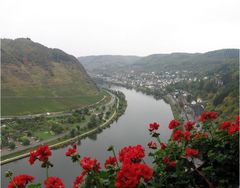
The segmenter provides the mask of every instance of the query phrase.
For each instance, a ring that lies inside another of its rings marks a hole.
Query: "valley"
[[[1,164],[4,170],[11,168],[17,171],[23,167],[27,173],[38,173],[37,169],[27,167],[25,158],[29,156],[29,152],[37,148],[41,145],[47,144],[55,153],[64,153],[66,146],[76,142],[80,145],[82,153],[98,157],[102,163],[106,156],[103,152],[109,145],[109,141],[115,145],[117,149],[125,144],[138,143],[145,145],[149,137],[145,135],[146,124],[153,120],[158,120],[161,124],[161,140],[167,143],[174,133],[168,129],[168,122],[172,119],[177,119],[182,125],[178,130],[184,130],[184,124],[189,121],[196,122],[196,128],[201,132],[199,118],[204,111],[217,111],[220,120],[228,118],[230,120],[234,118],[234,114],[239,114],[239,108],[234,101],[238,100],[239,78],[239,73],[236,69],[238,65],[238,57],[235,49],[218,50],[201,54],[187,54],[179,53],[152,55],[144,57],[132,56],[88,56],[78,58],[80,62],[74,57],[56,49],[50,49],[28,39],[16,39],[15,41],[9,40],[4,41],[2,50],[4,63],[2,65],[2,95],[1,99],[2,105],[1,128]],[[77,172],[71,166],[72,173],[63,180],[70,186],[71,178]],[[60,168],[63,160],[63,155],[55,158]],[[146,164],[153,162],[150,158],[146,157]],[[209,68],[205,69],[205,63],[209,64]],[[55,172],[60,178],[63,174]],[[94,148],[90,152],[89,147]]]

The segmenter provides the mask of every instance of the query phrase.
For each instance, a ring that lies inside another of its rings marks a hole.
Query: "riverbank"
[[[170,105],[174,118],[174,119],[181,120],[182,120],[181,115],[181,111],[180,107],[176,104],[170,95],[166,95],[162,97],[165,102]]]
[[[111,115],[105,122],[94,128],[72,138],[68,138],[66,137],[60,138],[51,142],[47,142],[48,145],[49,143],[50,148],[55,149],[71,143],[77,140],[79,140],[88,136],[95,133],[99,132],[104,128],[110,125],[115,120],[124,113],[124,112],[126,108],[126,105],[122,105],[127,103],[126,102],[122,97],[119,101],[119,97],[115,94],[117,101],[115,104],[115,109]],[[14,161],[19,159],[24,158],[29,156],[29,151],[32,150],[36,149],[38,146],[32,148],[8,155],[5,156],[1,158],[1,165]],[[123,106],[125,109],[122,108]]]

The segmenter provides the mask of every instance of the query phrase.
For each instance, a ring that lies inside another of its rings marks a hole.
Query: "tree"
[[[83,111],[86,116],[89,112],[89,109],[88,108],[84,108],[84,111]]]
[[[9,142],[9,144],[8,145],[11,150],[15,149],[16,146],[14,142]]]
[[[96,116],[94,115],[92,115],[89,122],[87,126],[89,127],[87,128],[92,128],[96,126],[97,122]]]
[[[61,125],[53,124],[55,125],[52,125],[51,129],[54,133],[59,134],[63,132],[63,127],[62,129]]]
[[[68,123],[71,123],[72,124],[76,122],[77,120],[78,119],[74,116],[70,116],[68,119]]]
[[[99,120],[102,120],[103,116],[103,113],[99,113],[98,116]]]
[[[30,145],[30,140],[28,138],[24,138],[23,140],[22,138],[22,145],[26,146],[29,145]]]
[[[1,145],[4,146],[8,146],[9,142],[8,141],[7,136],[1,136]]]
[[[75,129],[71,129],[70,133],[70,137],[74,137],[75,135]]]
[[[110,115],[111,113],[109,110],[108,112],[107,110],[106,115],[107,120]]]

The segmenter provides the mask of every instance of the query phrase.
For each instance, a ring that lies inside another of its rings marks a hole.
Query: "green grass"
[[[50,132],[44,131],[38,131],[34,133],[34,136],[39,138],[39,140],[45,140],[51,138],[53,136]]]
[[[32,114],[48,112],[66,111],[75,108],[79,108],[95,103],[103,98],[103,94],[102,92],[97,95],[83,96],[68,96],[59,98],[55,97],[26,97],[14,96],[9,98],[7,97],[2,96],[1,101],[1,110],[2,116],[13,115],[19,115]]]

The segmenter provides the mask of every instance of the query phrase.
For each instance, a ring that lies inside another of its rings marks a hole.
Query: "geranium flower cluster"
[[[149,181],[152,177],[153,172],[151,168],[145,164],[135,163],[124,163],[121,168],[118,172],[116,177],[116,181],[115,186],[118,188],[134,188],[138,186],[141,179],[142,178],[145,182]]]
[[[34,177],[26,174],[21,174],[23,175],[15,176],[12,181],[9,182],[8,188],[24,188],[26,187],[28,183],[32,182],[34,179]]]
[[[76,149],[77,147],[76,143],[72,145],[74,146],[67,149],[69,150],[64,154],[67,156],[71,156],[77,153]]]
[[[30,154],[29,162],[31,165],[34,164],[35,161],[38,160],[44,162],[48,161],[48,159],[52,154],[52,153],[48,145],[42,145],[44,146],[40,146],[36,151],[31,151]]]
[[[148,147],[152,149],[157,149],[157,143],[152,141],[148,143]],[[163,145],[163,147],[164,147],[164,146]]]
[[[179,126],[180,124],[180,122],[179,121],[174,119],[175,120],[171,120],[171,122],[169,124],[169,129],[173,129]]]
[[[152,131],[157,130],[158,130],[158,129],[160,125],[158,123],[154,122],[155,123],[150,123],[149,125],[149,129],[148,130],[152,132]]]
[[[175,165],[176,161],[174,160],[170,160],[168,155],[167,155],[163,158],[162,163],[168,164],[169,167],[175,167]]]
[[[48,188],[63,188],[65,187],[61,179],[57,177],[48,177],[44,182],[45,187]]]
[[[86,174],[90,174],[94,172],[94,173],[98,173],[100,169],[100,164],[96,159],[92,159],[89,157],[83,157],[81,160],[80,156],[77,151],[77,144],[73,144],[72,147],[68,148],[67,152],[64,154],[68,157],[71,157],[72,161],[75,162],[79,162],[80,166],[83,168],[83,171],[79,177],[78,175],[75,179],[73,187],[76,188],[77,188],[84,182],[84,178]]]
[[[234,122],[229,121],[223,122],[220,124],[220,129],[225,130],[229,133],[227,134],[234,134],[235,132],[239,132],[239,116],[237,116],[236,119],[236,121]]]
[[[80,156],[77,151],[77,144],[75,143],[71,146],[73,147],[68,148],[68,151],[64,154],[68,157],[71,157],[72,161],[75,162],[79,161],[80,157]]]
[[[153,172],[153,171],[150,167],[145,164],[141,164],[142,161],[145,155],[144,150],[144,148],[140,145],[136,145],[138,146],[131,146],[122,148],[119,153],[119,160],[122,164],[122,166],[118,172],[117,173],[115,186],[118,188],[133,188],[137,186],[140,182],[141,178],[142,179],[146,182],[150,180],[152,176]]]
[[[202,122],[211,120],[215,120],[217,117],[217,113],[215,112],[203,112],[200,116],[199,121]]]
[[[186,157],[190,157],[197,156],[199,153],[199,151],[195,149],[187,148],[186,149]]]
[[[93,170],[93,171],[98,172],[100,168],[100,164],[96,159],[92,159],[89,157],[84,157],[84,158],[80,160],[80,163],[85,172],[87,173]]]
[[[130,163],[133,162],[131,163],[136,163],[141,162],[141,160],[145,157],[144,148],[140,145],[136,145],[138,146],[131,146],[122,148],[119,153],[119,161],[123,163],[128,163],[126,162]]]
[[[106,169],[111,168],[116,166],[117,162],[117,161],[116,157],[109,156],[109,157],[105,162],[104,166]]]
[[[194,128],[195,122],[187,121],[184,125],[184,127],[186,131],[190,131]]]

